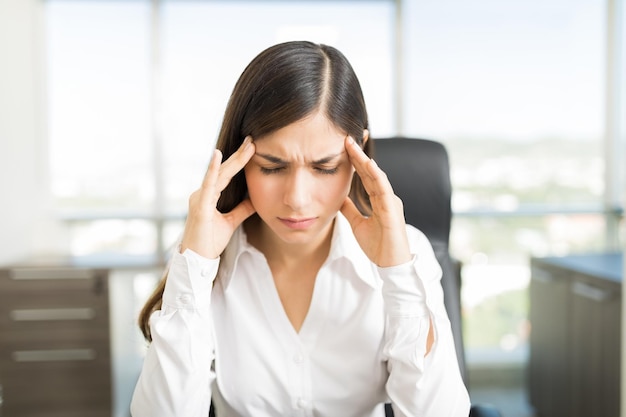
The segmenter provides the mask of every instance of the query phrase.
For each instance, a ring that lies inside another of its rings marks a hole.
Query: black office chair
[[[450,319],[460,370],[467,387],[468,380],[462,333],[460,286],[460,264],[451,257],[449,251],[449,239],[452,215],[451,208],[451,199],[452,189],[450,179],[450,169],[447,151],[441,143],[429,140],[395,137],[374,140],[374,158],[379,166],[385,171],[393,187],[395,194],[403,200],[406,222],[421,230],[429,239],[443,271],[442,282],[445,306]],[[483,405],[473,405],[470,416],[475,417],[498,417],[502,415],[491,406]],[[386,406],[386,416],[393,416],[390,406]]]

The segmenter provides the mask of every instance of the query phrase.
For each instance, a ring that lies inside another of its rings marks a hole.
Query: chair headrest
[[[424,139],[395,137],[374,139],[374,158],[379,166],[385,171],[396,193],[403,201],[406,221],[421,230],[432,241],[441,241],[447,245],[449,240],[451,217],[451,188],[449,162],[447,151],[441,143]]]

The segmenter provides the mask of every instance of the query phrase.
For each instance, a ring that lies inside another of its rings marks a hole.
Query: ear
[[[363,132],[363,147],[369,139],[369,131],[366,129],[364,129]]]

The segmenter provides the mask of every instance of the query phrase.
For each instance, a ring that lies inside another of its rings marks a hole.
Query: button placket
[[[309,368],[308,370],[307,356],[298,342],[295,349],[291,354],[289,367],[291,370],[290,372],[292,376],[291,380],[294,382],[292,391],[291,392],[294,410],[294,415],[309,416],[311,412],[310,385],[311,386]]]

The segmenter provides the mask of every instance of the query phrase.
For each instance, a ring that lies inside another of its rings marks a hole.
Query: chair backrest
[[[449,239],[451,224],[451,198],[452,192],[448,154],[445,148],[441,143],[430,140],[413,138],[394,137],[374,139],[374,158],[389,178],[395,193],[403,200],[406,222],[421,230],[429,239],[443,271],[442,284],[444,292],[444,300],[451,323],[460,370],[467,384],[467,375],[462,335],[460,289],[460,264],[452,259],[449,253]]]

